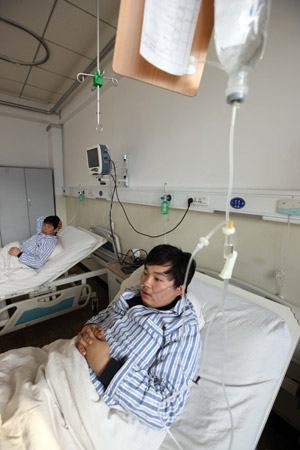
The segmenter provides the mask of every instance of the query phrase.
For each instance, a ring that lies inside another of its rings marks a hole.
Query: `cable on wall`
[[[113,180],[114,184],[113,193],[112,192],[110,211],[110,215],[111,213],[113,199],[115,192],[118,201],[123,210],[125,216],[129,224],[134,231],[139,234],[150,238],[156,238],[164,236],[170,233],[176,229],[182,222],[186,216],[191,204],[192,204],[193,200],[192,198],[188,199],[188,205],[186,210],[183,216],[176,226],[174,227],[170,230],[164,232],[164,233],[156,235],[150,235],[139,231],[133,226],[121,201],[120,200],[118,193],[117,186],[117,180],[116,169],[114,161],[111,160],[112,163],[114,168],[114,173],[115,175],[110,174]]]

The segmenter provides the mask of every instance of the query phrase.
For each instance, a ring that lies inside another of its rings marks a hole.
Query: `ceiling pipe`
[[[49,115],[54,114],[58,115],[59,114],[58,110],[63,103],[64,103],[80,84],[77,79],[73,84],[60,99],[50,110],[46,110],[29,106],[16,103],[12,102],[5,101],[0,99],[0,104],[6,106],[27,110],[32,112],[36,112],[45,114]],[[100,58],[101,60],[114,49],[115,41],[116,37],[114,36],[108,43],[100,53]],[[95,58],[85,70],[84,72],[88,73],[93,71],[97,65],[97,58]]]
[[[50,111],[37,108],[30,106],[20,104],[12,102],[4,101],[5,100],[0,100],[0,104],[2,105],[16,108],[26,110],[33,112],[41,113],[46,114],[50,114]],[[57,112],[56,114],[58,114]]]

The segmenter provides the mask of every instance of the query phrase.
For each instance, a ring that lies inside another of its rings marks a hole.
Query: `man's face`
[[[42,233],[47,234],[45,235],[50,235],[54,236],[58,230],[58,228],[55,229],[53,225],[45,223],[43,223],[42,228]]]
[[[177,296],[181,295],[183,291],[183,285],[175,288],[174,284],[174,280],[170,279],[169,275],[165,273],[168,270],[169,266],[157,265],[150,265],[145,267],[144,271],[141,277],[141,283],[142,285],[140,290],[142,299],[144,305],[153,308],[157,308],[165,306],[173,302]]]

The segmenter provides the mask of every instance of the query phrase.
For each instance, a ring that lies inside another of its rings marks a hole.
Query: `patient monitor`
[[[87,159],[88,167],[90,171],[90,174],[95,175],[105,175],[110,173],[111,169],[111,160],[108,148],[106,145],[99,144],[94,146],[87,148]]]

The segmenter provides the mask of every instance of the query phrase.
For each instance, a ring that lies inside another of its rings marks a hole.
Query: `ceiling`
[[[0,59],[0,103],[5,104],[4,100],[10,96],[11,103],[27,106],[31,101],[38,102],[42,110],[56,112],[70,92],[78,87],[77,76],[79,72],[93,73],[97,66],[97,0],[0,0],[0,18],[7,19],[21,25],[43,39],[49,50],[49,58],[41,64],[32,66],[13,63]],[[39,40],[27,32],[0,19],[0,57],[6,57],[23,62],[30,63],[44,60],[47,54],[45,49]],[[100,69],[101,59],[108,49],[113,49],[117,25],[120,0],[100,0],[100,21],[99,25],[100,35]]]

